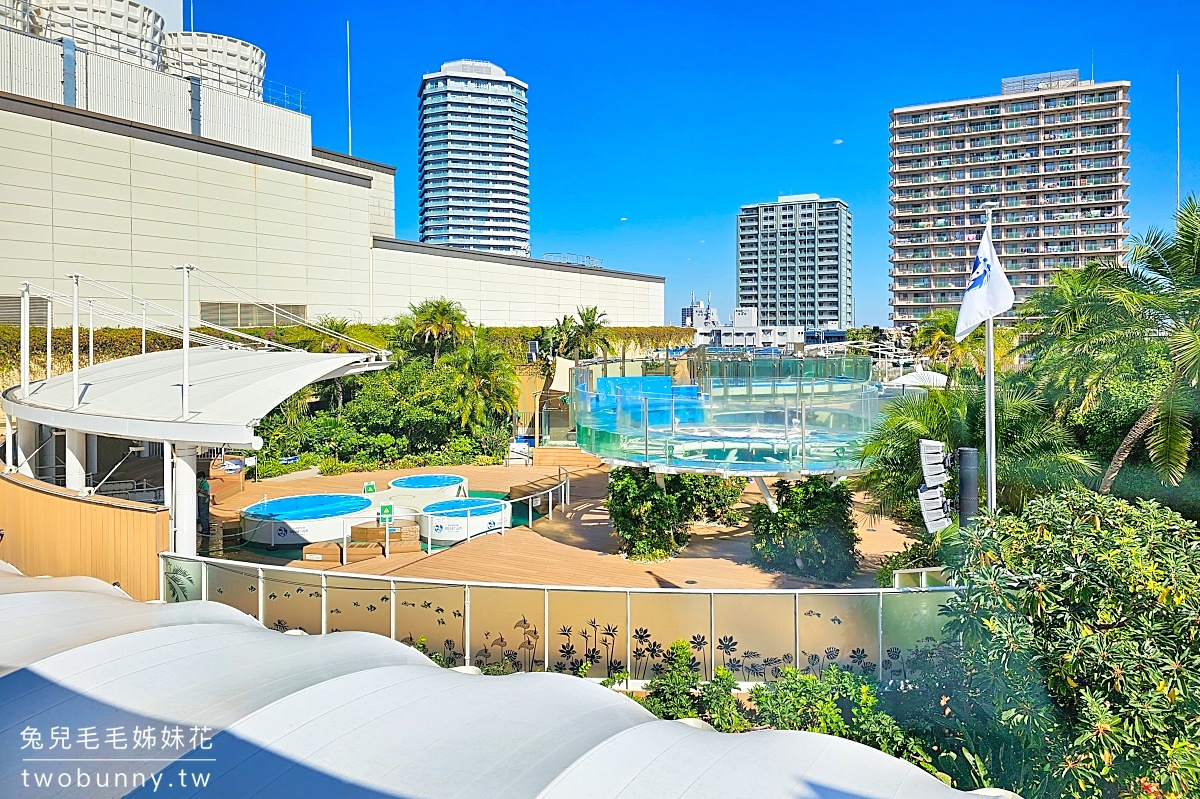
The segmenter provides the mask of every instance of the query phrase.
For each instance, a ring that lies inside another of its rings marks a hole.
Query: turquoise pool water
[[[496,500],[479,497],[470,497],[444,500],[427,505],[422,509],[423,513],[434,514],[440,517],[457,518],[473,517],[502,512],[504,507],[503,503]]]
[[[303,521],[335,517],[366,510],[371,504],[371,500],[363,496],[348,494],[316,494],[279,498],[257,503],[245,509],[244,515],[265,519],[285,521]]]
[[[429,489],[442,488],[462,484],[465,480],[458,475],[440,474],[431,474],[427,475],[412,475],[398,478],[390,482],[391,487],[405,489]]]

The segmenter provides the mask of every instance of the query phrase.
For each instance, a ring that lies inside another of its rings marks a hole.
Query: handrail
[[[550,584],[510,583],[487,581],[461,580],[427,577],[413,577],[337,572],[337,576],[391,583],[456,587],[501,588],[609,593],[694,594],[744,594],[786,596],[797,595],[855,595],[864,596],[946,592],[958,591],[955,586],[933,586],[926,588],[894,588],[878,587],[833,589],[709,588],[598,586]],[[162,551],[159,558],[193,562],[231,569],[272,570],[312,576],[325,572],[307,568],[267,564]]]

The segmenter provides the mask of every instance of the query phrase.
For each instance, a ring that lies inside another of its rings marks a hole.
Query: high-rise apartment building
[[[853,327],[851,214],[843,201],[814,194],[780,196],[777,202],[744,205],[738,216],[738,263],[736,297],[739,306],[757,308],[759,325],[838,329]]]
[[[419,92],[419,166],[420,240],[427,243],[526,256],[530,255],[529,220],[529,162],[526,97],[528,86],[487,61],[460,60],[443,64],[439,72],[424,75]]]
[[[940,308],[958,309],[985,218],[984,202],[996,202],[1000,206],[993,216],[993,238],[1019,302],[1039,287],[1046,285],[1057,270],[1079,266],[1094,257],[1115,257],[1124,251],[1128,222],[1129,82],[1079,81],[1077,70],[1002,80],[1001,95],[899,108],[891,112],[891,317],[896,324],[915,321]]]

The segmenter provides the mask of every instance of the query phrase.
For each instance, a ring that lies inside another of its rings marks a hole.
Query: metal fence
[[[507,661],[520,671],[578,672],[588,662],[587,676],[600,679],[627,670],[631,687],[638,687],[662,670],[664,655],[673,641],[684,639],[692,650],[695,669],[708,679],[717,665],[729,668],[741,683],[768,682],[788,666],[815,675],[832,666],[875,678],[882,684],[904,682],[921,653],[941,637],[943,624],[937,612],[954,589],[720,590],[677,588],[646,589],[512,584],[376,576],[267,565],[164,553],[161,557],[162,597],[168,603],[204,599],[234,606],[276,630],[323,634],[350,630],[372,632],[411,644],[423,640],[428,651],[441,654],[449,665],[487,665]]]

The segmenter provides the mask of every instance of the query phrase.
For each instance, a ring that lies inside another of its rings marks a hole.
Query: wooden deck
[[[615,553],[616,545],[603,501],[606,491],[607,473],[592,469],[573,474],[571,508],[555,508],[554,519],[538,518],[535,531],[527,527],[512,528],[503,535],[487,535],[434,554],[407,553],[378,557],[343,566],[336,563],[274,560],[262,550],[239,550],[230,555],[241,560],[335,572],[515,584],[599,586],[634,588],[678,587],[697,588],[825,588],[830,585],[765,571],[749,563],[750,534],[744,528],[706,528],[697,531],[684,555],[662,563],[635,563]],[[246,491],[225,503],[225,508],[244,507],[263,498],[315,492],[343,491],[358,493],[364,479],[375,479],[380,485],[398,475],[430,469],[404,472],[341,475],[336,477],[304,477],[247,485]],[[507,491],[510,485],[549,484],[557,469],[532,467],[455,467],[449,471],[467,476],[473,490]],[[886,519],[870,520],[856,513],[865,554],[872,560],[879,554],[900,549],[904,540]],[[836,587],[872,587],[875,567],[870,559],[856,576]]]

